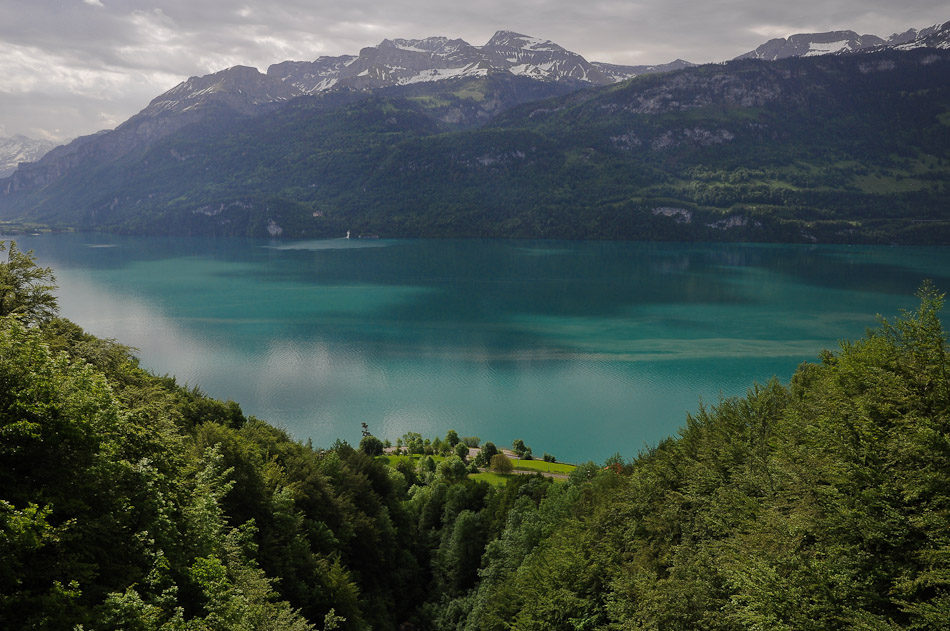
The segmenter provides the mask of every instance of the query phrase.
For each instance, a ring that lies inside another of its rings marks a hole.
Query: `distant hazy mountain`
[[[950,21],[941,25],[935,25],[921,30],[913,29],[884,38],[874,35],[860,35],[851,30],[816,33],[795,34],[785,38],[772,39],[753,50],[739,56],[735,59],[755,58],[770,61],[792,57],[805,57],[875,50],[890,47],[906,50],[923,47],[936,48],[950,48]]]
[[[618,65],[599,62],[592,62],[593,66],[617,82],[640,75],[669,72],[698,65],[681,59],[677,59],[673,61],[665,64],[629,66]]]
[[[0,137],[0,178],[8,176],[15,171],[20,163],[35,162],[57,145],[51,141],[34,139],[19,135],[11,137]]]

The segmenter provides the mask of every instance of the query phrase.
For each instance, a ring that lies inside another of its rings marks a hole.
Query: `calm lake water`
[[[879,313],[888,316],[917,305],[913,293],[925,277],[950,290],[950,248],[925,248],[449,240],[274,242],[236,239],[146,238],[74,234],[16,238],[56,271],[62,313],[95,334],[138,347],[143,366],[157,373],[168,373],[219,398],[237,400],[244,410],[322,446],[341,438],[356,444],[364,420],[376,435],[393,440],[408,430],[435,437],[451,429],[507,445],[520,437],[540,455],[547,451],[566,461],[601,460],[618,451],[626,457],[676,431],[690,412],[776,376],[786,382],[800,362],[814,360],[822,348],[835,348],[839,339],[861,337]]]

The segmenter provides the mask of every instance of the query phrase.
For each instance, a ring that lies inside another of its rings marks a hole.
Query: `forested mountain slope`
[[[196,123],[142,151],[71,172],[44,186],[18,185],[29,171],[8,178],[0,214],[7,219],[140,233],[263,235],[295,237],[372,233],[388,236],[522,236],[526,237],[950,243],[950,52],[930,49],[762,61],[746,60],[683,69],[496,111],[488,124],[475,129],[448,131],[442,119],[451,111],[474,117],[513,85],[492,77],[439,82],[439,92],[409,86],[362,97],[302,97],[254,118],[223,115]]]

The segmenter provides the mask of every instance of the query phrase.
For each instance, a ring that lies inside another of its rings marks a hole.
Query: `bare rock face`
[[[735,59],[755,58],[770,61],[791,57],[804,57],[845,52],[854,52],[862,49],[880,46],[886,43],[884,39],[873,35],[860,35],[853,31],[834,31],[822,33],[798,34],[792,35],[787,38],[779,38],[773,39],[761,45],[754,50],[739,56]]]
[[[331,57],[325,56],[311,62],[303,61],[286,61],[271,65],[267,70],[267,76],[294,87],[301,94],[310,94],[327,90],[335,86],[340,75],[347,66],[358,58],[352,55],[343,56]]]
[[[211,102],[220,103],[240,113],[251,114],[262,104],[286,100],[300,95],[300,90],[273,77],[260,73],[257,69],[244,66],[236,66],[213,74],[200,77],[192,77],[156,98],[138,116],[157,116],[165,112],[185,112]]]
[[[545,81],[573,81],[598,85],[610,83],[651,71],[647,68],[593,63],[553,42],[507,31],[498,31],[484,46],[474,46],[463,40],[443,37],[431,37],[423,39],[385,39],[378,46],[363,48],[358,56],[322,57],[313,62],[285,62],[271,66],[266,74],[298,87],[302,92],[310,94],[335,88],[364,90],[463,77],[484,76],[490,73],[508,73]]]
[[[903,34],[897,35],[892,35],[888,43],[890,45],[901,50],[909,50],[919,48],[927,48],[950,49],[950,21],[936,25],[918,31],[912,29]],[[913,37],[907,36],[913,33]]]
[[[736,59],[760,59],[770,61],[791,57],[806,57],[830,54],[844,54],[858,52],[870,52],[888,48],[907,50],[924,47],[931,48],[950,48],[950,22],[921,29],[910,29],[902,33],[896,33],[884,38],[874,35],[860,35],[850,30],[819,33],[796,34],[785,38],[772,39],[753,50],[736,57]]]
[[[615,80],[579,55],[566,50],[553,42],[507,31],[498,31],[482,49],[489,62],[512,73],[545,80],[571,80],[600,85],[611,83]],[[635,73],[627,73],[623,78],[633,77]]]

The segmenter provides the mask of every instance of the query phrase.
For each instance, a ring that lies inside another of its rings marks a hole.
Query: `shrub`
[[[514,469],[512,461],[507,456],[502,453],[497,453],[490,459],[490,467],[492,471],[501,474],[510,474]]]
[[[530,447],[526,446],[522,439],[516,439],[512,445],[512,449],[518,456],[520,458],[527,460],[532,460],[532,451]]]
[[[359,449],[368,455],[373,456],[378,456],[383,454],[384,446],[381,440],[371,434],[362,438],[359,444]]]
[[[458,434],[455,429],[451,429],[447,432],[445,440],[448,444],[454,448],[460,441]]]

